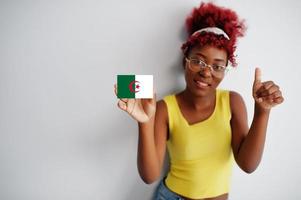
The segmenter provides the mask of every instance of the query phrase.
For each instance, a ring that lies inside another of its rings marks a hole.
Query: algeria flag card
[[[117,75],[117,97],[120,98],[137,98],[135,99],[142,98],[153,98],[153,75]]]

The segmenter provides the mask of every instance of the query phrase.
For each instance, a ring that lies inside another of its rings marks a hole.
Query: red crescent
[[[141,83],[138,81],[133,80],[135,81],[130,82],[128,87],[129,87],[130,92],[135,93],[140,91],[138,90],[134,90],[133,88],[133,84],[136,83]]]

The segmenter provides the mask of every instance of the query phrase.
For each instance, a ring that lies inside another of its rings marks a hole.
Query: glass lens
[[[209,67],[212,75],[216,77],[222,77],[224,74],[225,68],[223,66],[215,65],[211,66],[207,66],[207,65],[204,61],[196,59],[190,59],[189,62],[189,66],[190,70],[195,72],[199,72],[207,67]]]
[[[224,74],[224,69],[221,68],[217,70],[215,67],[211,72],[213,76],[218,77],[222,77]]]
[[[189,64],[191,65],[189,65],[191,70],[195,72],[197,72],[201,70],[201,68],[199,60],[195,59],[191,59]]]

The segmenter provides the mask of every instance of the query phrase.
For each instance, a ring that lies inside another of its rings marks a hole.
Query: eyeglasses
[[[194,72],[198,72],[206,68],[207,67],[209,68],[213,76],[220,77],[224,75],[225,71],[229,70],[228,69],[227,66],[220,65],[216,64],[210,65],[201,60],[197,59],[190,58],[185,57],[185,59],[189,64],[189,69]]]

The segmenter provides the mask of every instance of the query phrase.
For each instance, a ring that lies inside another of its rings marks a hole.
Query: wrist
[[[269,114],[271,110],[271,108],[264,108],[260,106],[256,101],[255,104],[254,109],[255,115],[269,115]]]

